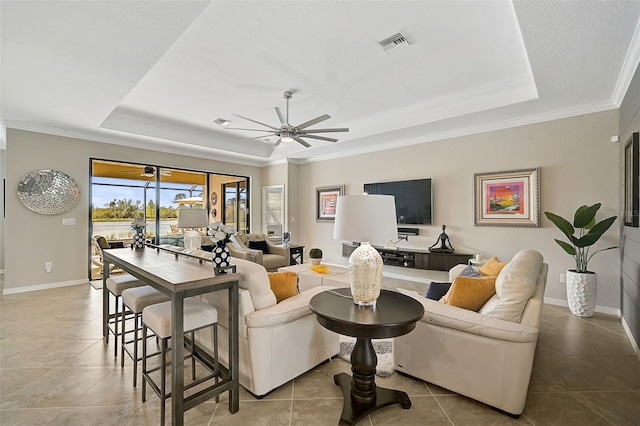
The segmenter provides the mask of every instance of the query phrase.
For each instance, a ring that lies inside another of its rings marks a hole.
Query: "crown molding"
[[[612,102],[618,107],[620,106],[628,90],[636,70],[640,64],[640,20],[637,25],[628,50],[615,87],[612,98]]]
[[[65,129],[50,126],[46,126],[18,121],[6,120],[5,127],[14,129],[49,134],[57,136],[88,140],[96,142],[167,153],[210,159],[216,161],[259,167],[267,165],[266,161],[256,159],[250,156],[238,154],[230,155],[227,151],[217,150],[197,145],[193,145],[136,135],[136,137],[126,133],[108,134],[106,130],[99,133],[89,131]]]

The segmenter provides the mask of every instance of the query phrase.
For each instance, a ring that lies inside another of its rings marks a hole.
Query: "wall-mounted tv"
[[[431,178],[423,179],[364,184],[364,192],[369,194],[388,195],[393,195],[395,198],[397,220],[398,224],[425,225],[431,225],[433,208],[432,205],[432,191]]]

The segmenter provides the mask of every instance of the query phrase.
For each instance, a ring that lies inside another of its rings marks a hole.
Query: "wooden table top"
[[[375,306],[359,306],[352,301],[350,288],[340,288],[319,293],[312,298],[309,305],[311,310],[316,314],[320,323],[326,328],[340,334],[363,338],[372,338],[376,339],[400,336],[411,331],[424,314],[424,308],[421,303],[410,297],[394,291],[382,290]]]

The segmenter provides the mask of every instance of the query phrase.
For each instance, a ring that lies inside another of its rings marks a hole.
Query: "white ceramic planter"
[[[566,275],[567,279],[567,299],[570,311],[576,316],[585,317],[591,317],[595,311],[597,292],[597,275],[594,273],[579,273],[572,270],[568,270]]]
[[[323,258],[310,258],[310,261],[312,265],[319,265],[321,263],[322,259]]]

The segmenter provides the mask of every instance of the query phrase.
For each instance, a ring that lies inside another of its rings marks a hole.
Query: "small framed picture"
[[[624,225],[631,227],[639,227],[640,206],[639,193],[640,180],[639,161],[639,146],[640,132],[635,132],[628,141],[625,146],[624,155],[625,166],[624,171]]]
[[[337,198],[344,194],[344,185],[340,186],[334,186],[320,187],[316,188],[316,221],[334,221],[335,219]]]
[[[540,168],[474,174],[474,226],[480,226],[540,227],[539,214],[539,190]]]

